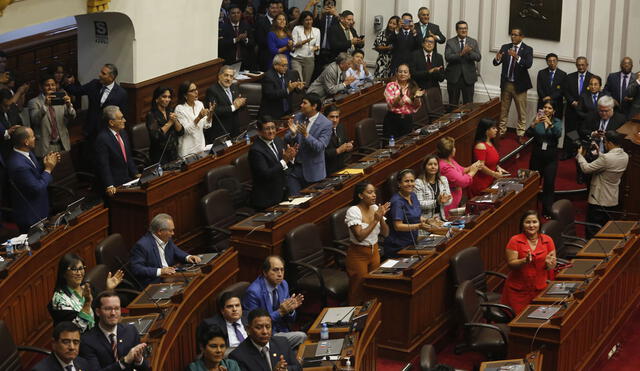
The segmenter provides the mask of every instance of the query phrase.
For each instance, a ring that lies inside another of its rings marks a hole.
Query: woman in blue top
[[[551,101],[546,101],[525,134],[534,139],[533,144],[533,149],[530,161],[530,169],[538,171],[543,179],[543,191],[542,196],[543,214],[546,218],[550,215],[551,207],[554,201],[554,187],[557,168],[557,148],[558,142],[563,130],[563,125],[561,120],[554,116],[555,109]]]
[[[222,330],[217,325],[213,325],[198,335],[198,345],[202,354],[201,358],[189,364],[186,371],[241,371],[238,363],[234,360],[228,359],[224,359],[224,355],[227,347],[227,339]]]
[[[289,64],[291,64],[290,52],[294,49],[294,43],[290,33],[286,30],[287,23],[286,14],[280,14],[274,18],[271,30],[267,36],[267,44],[270,54],[270,62],[276,54],[283,54],[287,56]]]
[[[419,230],[428,230],[429,226],[421,217],[421,209],[419,201],[414,191],[416,175],[412,169],[404,169],[398,173],[396,177],[398,192],[393,195],[390,200],[391,207],[388,213],[389,225],[389,234],[384,241],[384,250],[386,258],[393,258],[398,256],[398,251],[410,245],[414,245],[417,239]]]

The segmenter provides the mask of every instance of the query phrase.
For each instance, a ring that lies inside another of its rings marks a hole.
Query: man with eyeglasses
[[[87,360],[89,364],[88,370],[148,370],[149,366],[144,356],[147,343],[140,343],[140,337],[134,325],[121,324],[121,300],[115,291],[108,290],[99,294],[95,302],[94,311],[99,319],[98,325],[83,334],[81,339],[80,352],[81,356]]]
[[[615,131],[625,123],[626,119],[624,115],[614,111],[615,101],[611,96],[603,96],[597,100],[597,111],[589,115],[579,127],[579,132],[584,139],[595,141],[598,145],[601,153],[605,153],[605,148],[603,140],[605,131]]]
[[[481,56],[478,45],[476,40],[468,36],[468,25],[465,21],[461,20],[456,23],[456,29],[457,35],[447,41],[445,49],[445,58],[447,62],[446,75],[449,104],[458,105],[462,93],[462,100],[464,104],[473,102],[474,90],[474,86],[477,79],[477,75],[476,62],[481,61]]]
[[[73,323],[68,321],[64,321],[59,323],[54,327],[53,334],[52,351],[50,355],[39,362],[31,371],[78,371],[89,370],[89,364],[83,357],[78,358],[81,340],[81,329]]]
[[[258,116],[261,118],[267,116],[278,119],[285,115],[290,114],[295,107],[292,107],[292,94],[296,91],[301,91],[304,87],[304,83],[297,72],[289,69],[289,65],[287,57],[282,54],[278,54],[273,57],[272,66],[264,75],[262,82],[262,94],[260,106],[260,110]]]

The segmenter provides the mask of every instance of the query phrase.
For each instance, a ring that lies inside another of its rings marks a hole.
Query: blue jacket
[[[52,180],[51,174],[43,170],[42,166],[36,158],[34,154],[30,151],[30,157],[33,163],[24,156],[12,150],[7,165],[9,178],[15,185],[17,189],[12,188],[10,192],[13,210],[13,217],[21,232],[26,232],[31,225],[43,218],[48,217],[49,211],[49,204],[47,187]]]
[[[310,183],[320,181],[326,177],[326,173],[324,152],[330,141],[332,132],[332,122],[321,113],[319,113],[310,130],[309,134],[306,138],[298,132],[294,137],[289,130],[285,136],[285,141],[293,144],[298,143],[300,146],[297,154],[296,161],[302,164],[304,179]],[[294,120],[303,121],[304,117],[301,113],[297,113]]]
[[[158,248],[155,240],[151,232],[146,232],[136,243],[131,252],[131,269],[133,273],[143,286],[153,283],[160,282],[161,278],[157,276],[157,269],[162,267]],[[188,254],[174,244],[173,240],[170,240],[165,247],[165,257],[166,261],[169,266],[184,262]]]
[[[514,72],[514,83],[516,92],[520,93],[532,88],[532,85],[528,70],[532,66],[533,60],[533,49],[529,46],[522,42],[520,47],[517,53],[520,59],[515,65]],[[496,66],[502,64],[501,75],[501,81],[500,86],[503,90],[505,82],[508,82],[508,71],[511,58],[507,51],[513,47],[513,43],[503,44],[500,50],[502,57],[498,62],[493,57],[493,65]]]
[[[295,320],[295,311],[286,315],[283,317],[278,310],[273,310],[273,305],[269,293],[266,280],[264,276],[260,276],[248,287],[242,300],[243,307],[243,311],[249,312],[254,309],[261,308],[269,312],[272,319],[272,325],[273,333],[284,332],[288,332],[289,328],[287,322]],[[276,288],[278,294],[279,304],[290,297],[288,285],[285,279]]]
[[[81,335],[80,356],[87,360],[89,364],[89,370],[116,371],[122,370],[114,358],[111,349],[111,344],[98,325]],[[129,325],[117,324],[117,349],[118,357],[124,357],[132,348],[140,343],[140,338],[134,326]],[[141,366],[135,366],[136,370],[149,370],[147,359],[145,359]],[[127,368],[128,371],[134,368]]]

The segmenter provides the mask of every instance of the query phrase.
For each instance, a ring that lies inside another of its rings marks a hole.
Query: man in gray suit
[[[335,62],[328,64],[318,78],[311,84],[307,92],[317,94],[322,101],[327,96],[332,96],[341,92],[347,89],[351,83],[355,81],[356,77],[352,75],[347,77],[346,72],[352,65],[353,57],[345,52],[343,52],[338,54]]]
[[[30,123],[36,137],[36,145],[34,151],[37,157],[41,158],[50,153],[70,150],[70,144],[69,133],[67,128],[68,122],[76,117],[76,112],[72,104],[69,96],[63,91],[61,91],[62,98],[56,96],[56,82],[52,76],[45,76],[40,80],[41,94],[28,102],[28,107],[30,118]]]
[[[481,60],[478,44],[475,39],[468,37],[468,24],[463,20],[456,22],[456,28],[457,36],[447,40],[445,51],[445,58],[448,64],[446,70],[447,87],[449,99],[449,104],[458,105],[461,92],[464,104],[473,102],[474,90],[474,85],[477,80],[476,63]]]
[[[313,93],[308,93],[303,97],[299,113],[289,120],[289,130],[285,136],[285,141],[292,146],[297,146],[298,150],[294,163],[287,175],[287,184],[290,195],[298,195],[299,191],[312,183],[320,181],[326,177],[326,172],[324,152],[330,141],[333,126],[330,120],[321,113],[322,102],[319,96]]]
[[[620,180],[626,169],[629,159],[629,155],[621,148],[623,135],[613,130],[609,130],[604,134],[606,153],[600,153],[598,157],[592,162],[587,162],[584,157],[585,149],[580,146],[576,158],[580,167],[585,174],[593,174],[590,184],[588,201],[587,222],[603,225],[609,220],[609,211],[615,211],[618,205]],[[599,231],[597,227],[586,226],[586,236],[588,240]]]

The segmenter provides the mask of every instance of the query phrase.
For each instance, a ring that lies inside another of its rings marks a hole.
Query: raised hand
[[[108,273],[108,276],[106,280],[106,287],[108,290],[112,290],[116,288],[122,281],[124,276],[124,272],[122,270],[118,270],[113,276],[111,272]]]

